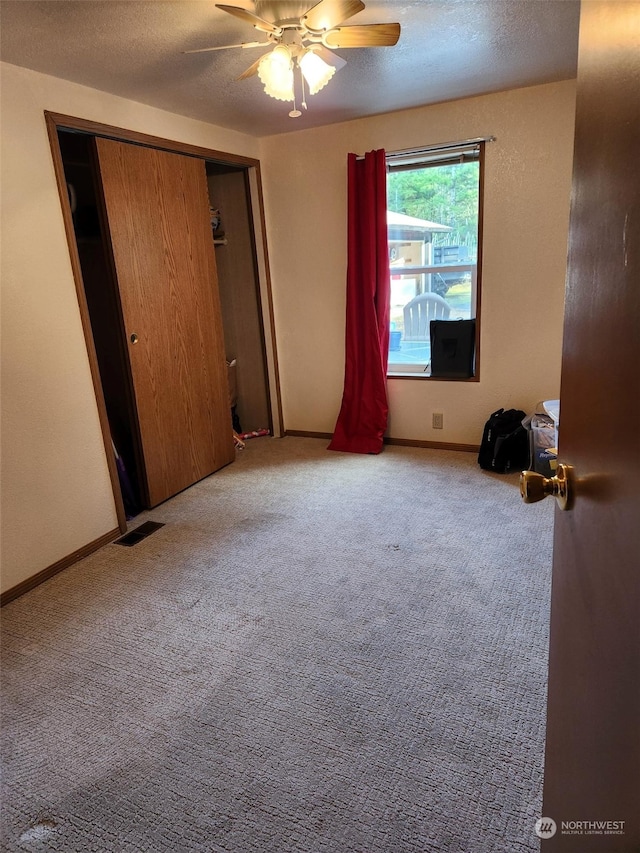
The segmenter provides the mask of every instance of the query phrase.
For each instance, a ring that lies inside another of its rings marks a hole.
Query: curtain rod
[[[454,148],[460,148],[466,146],[476,145],[483,142],[491,142],[497,139],[493,136],[482,137],[431,145],[415,149],[411,148],[393,152],[387,154],[388,157],[400,156],[419,155],[426,154],[433,151],[439,151]]]
[[[386,154],[387,158],[414,156],[420,156],[435,151],[440,151],[450,149],[457,149],[462,147],[476,145],[483,142],[492,142],[497,140],[495,136],[481,137],[459,141],[436,144],[420,148],[411,148],[393,152]],[[364,155],[359,155],[356,159],[360,160],[364,159]]]

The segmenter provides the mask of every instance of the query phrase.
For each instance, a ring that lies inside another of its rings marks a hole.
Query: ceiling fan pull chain
[[[302,115],[301,111],[297,109],[296,105],[295,90],[295,86],[293,86],[293,109],[289,112],[288,116],[294,118],[299,117]]]

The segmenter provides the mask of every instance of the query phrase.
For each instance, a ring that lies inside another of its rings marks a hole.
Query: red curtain
[[[359,453],[379,453],[382,449],[388,414],[386,375],[388,354],[390,289],[387,229],[386,165],[384,149],[368,152],[362,160],[354,154],[348,154],[348,246],[345,377],[342,404],[329,449]]]

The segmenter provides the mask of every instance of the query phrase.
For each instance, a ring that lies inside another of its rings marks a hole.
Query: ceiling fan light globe
[[[313,50],[307,50],[299,61],[299,65],[302,72],[308,85],[310,95],[315,94],[323,88],[329,81],[335,73],[336,69],[322,60]]]
[[[290,52],[285,45],[278,45],[274,50],[262,57],[257,70],[260,79],[264,86],[265,93],[276,99],[286,101],[294,101],[294,85],[293,66]]]

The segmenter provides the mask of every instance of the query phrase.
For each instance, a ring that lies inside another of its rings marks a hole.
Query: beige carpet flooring
[[[533,823],[540,814],[553,507],[550,501],[527,507],[520,502],[516,477],[481,472],[472,454],[388,446],[379,457],[328,453],[325,441],[291,437],[251,439],[232,465],[138,519],[165,522],[165,526],[131,549],[111,544],[12,603],[2,610],[2,849],[8,851],[283,853],[516,853],[538,849]]]

